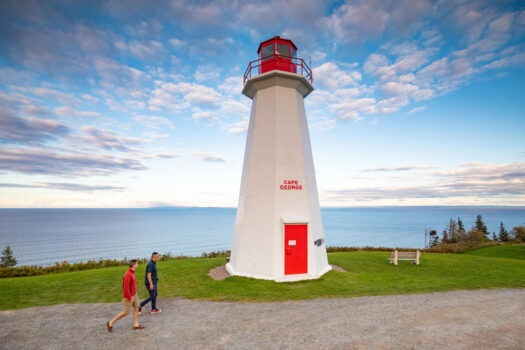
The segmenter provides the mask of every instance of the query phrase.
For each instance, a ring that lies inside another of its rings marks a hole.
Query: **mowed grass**
[[[401,261],[397,267],[388,263],[389,252],[342,252],[328,254],[329,262],[344,268],[347,272],[331,271],[319,279],[289,283],[282,283],[238,277],[231,277],[221,281],[214,281],[207,275],[210,270],[225,263],[225,258],[191,258],[159,262],[159,298],[177,297],[223,301],[279,301],[318,298],[331,298],[397,294],[420,293],[465,289],[500,288],[525,288],[525,244],[485,248],[470,254],[448,254],[422,253],[421,266],[416,266],[407,261]],[[113,267],[101,269],[30,277],[0,279],[1,310],[69,303],[108,303],[119,302],[121,298],[121,283],[126,267]],[[136,269],[140,298],[148,297],[143,283],[145,264]]]
[[[525,260],[525,244],[519,244],[515,245],[503,245],[488,247],[482,249],[478,249],[465,252],[464,254],[485,257],[495,257],[512,259]]]

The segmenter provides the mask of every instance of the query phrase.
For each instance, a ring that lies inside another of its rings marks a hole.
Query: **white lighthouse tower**
[[[226,266],[229,274],[278,281],[293,281],[318,278],[331,269],[328,262],[308,128],[303,98],[313,91],[311,70],[302,59],[296,57],[297,48],[292,41],[277,36],[261,43],[258,49],[258,59],[249,63],[245,74],[243,94],[253,100],[246,144],[241,186],[230,261]]]

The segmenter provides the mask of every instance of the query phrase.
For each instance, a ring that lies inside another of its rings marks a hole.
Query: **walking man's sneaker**
[[[138,314],[141,315],[141,308],[140,306]]]
[[[161,313],[161,310],[159,309],[154,309],[149,313],[154,314]]]

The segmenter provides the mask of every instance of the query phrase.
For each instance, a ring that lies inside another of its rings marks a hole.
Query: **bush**
[[[118,266],[127,266],[128,262],[128,258],[126,257],[121,260],[103,259],[97,260],[90,260],[86,262],[70,263],[67,261],[59,262],[55,262],[54,265],[45,267],[41,266],[23,266],[10,268],[0,266],[0,278],[34,276],[47,274],[67,272],[88,270]],[[203,253],[202,257],[206,258],[223,257],[230,256],[230,251],[228,250]],[[176,259],[184,259],[188,257],[184,256],[174,256],[169,252],[165,254],[160,254],[160,261],[166,261]],[[139,264],[143,264],[148,263],[149,259],[147,257],[142,259],[138,259]]]
[[[455,243],[449,243],[443,242],[437,246],[426,249],[425,251],[429,252],[438,253],[462,253],[466,251],[480,248],[489,246],[498,245],[498,243],[491,241],[462,241]]]
[[[90,260],[86,262],[74,263],[72,264],[66,261],[61,262],[55,262],[54,265],[45,267],[41,266],[23,266],[11,268],[0,267],[0,278],[15,277],[23,277],[65,272],[88,270],[116,266],[123,266],[127,265],[127,259],[119,260],[102,259],[98,261]]]
[[[225,257],[229,257],[231,253],[230,250],[223,250],[219,251],[215,251],[208,253],[202,253],[201,257],[206,258]]]
[[[525,242],[525,226],[517,226],[513,228],[511,234],[514,241],[521,242]]]

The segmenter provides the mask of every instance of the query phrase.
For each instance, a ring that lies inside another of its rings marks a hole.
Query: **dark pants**
[[[149,297],[143,301],[141,302],[140,306],[141,308],[148,303],[151,302],[152,310],[154,310],[158,307],[156,305],[157,293],[157,284],[153,284],[153,290],[150,290],[149,285],[146,285],[146,289],[147,289],[149,293]]]

